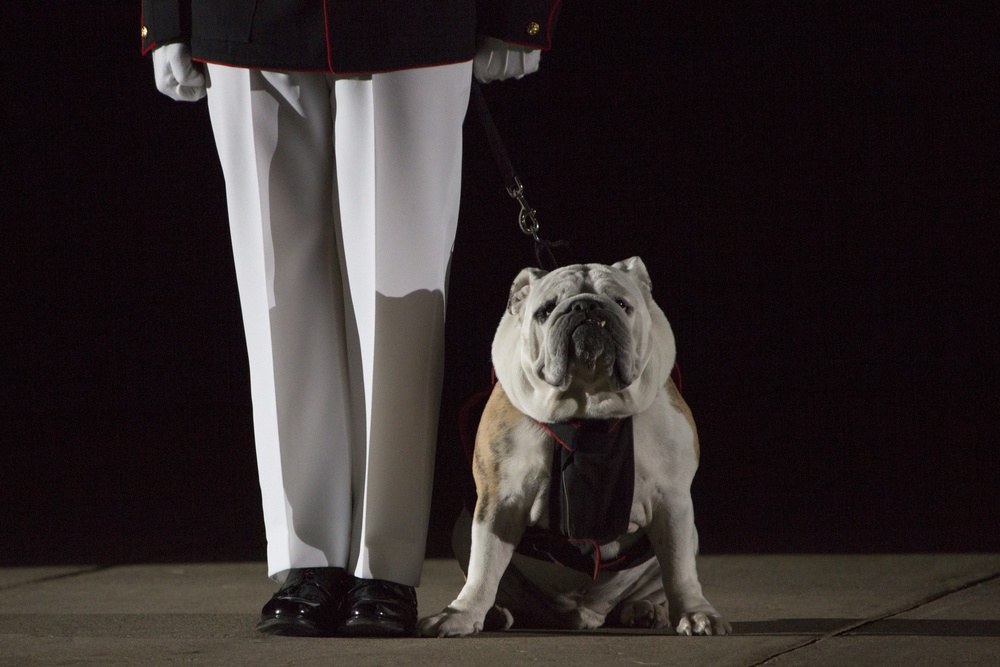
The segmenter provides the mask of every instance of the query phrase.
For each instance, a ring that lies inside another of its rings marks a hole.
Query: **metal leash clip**
[[[559,267],[551,248],[566,245],[565,241],[548,242],[540,238],[538,232],[540,227],[535,210],[529,205],[524,194],[524,188],[516,174],[512,164],[490,114],[478,83],[473,82],[472,97],[492,152],[508,194],[519,203],[521,209],[518,217],[519,225],[523,233],[533,238],[535,255],[540,267],[551,270]]]
[[[524,194],[524,189],[518,177],[514,176],[515,187],[506,187],[508,194],[519,203],[521,210],[519,214],[519,225],[523,233],[532,236],[535,242],[539,242],[538,232],[540,225],[536,216],[536,210],[530,207]]]

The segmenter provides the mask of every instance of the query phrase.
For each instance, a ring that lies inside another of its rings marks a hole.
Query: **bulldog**
[[[454,536],[455,550],[467,579],[457,598],[440,613],[420,619],[418,633],[425,636],[452,637],[508,628],[592,629],[604,626],[654,628],[670,627],[680,635],[729,634],[732,628],[705,598],[696,571],[697,537],[689,488],[699,460],[699,444],[692,415],[671,377],[676,353],[673,332],[664,314],[652,299],[650,278],[642,261],[636,257],[612,265],[579,264],[550,271],[525,269],[517,276],[491,348],[497,379],[479,423],[472,463],[477,492],[475,510],[460,517]]]

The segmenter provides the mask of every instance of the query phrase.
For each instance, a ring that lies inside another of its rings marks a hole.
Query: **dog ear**
[[[531,284],[536,280],[547,274],[547,271],[530,267],[522,270],[515,279],[511,287],[508,301],[507,310],[512,314],[516,315],[518,310],[523,302],[529,295]]]
[[[616,263],[611,266],[631,275],[642,285],[648,290],[652,292],[652,286],[650,277],[646,268],[641,258],[636,255],[630,258]]]

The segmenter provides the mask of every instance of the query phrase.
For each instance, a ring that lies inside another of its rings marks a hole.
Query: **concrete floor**
[[[779,665],[1000,665],[1000,554],[976,555],[883,555],[861,556],[789,555],[700,557],[699,568],[707,597],[732,622],[735,634],[729,637],[682,638],[661,632],[604,630],[578,633],[527,631],[483,634],[467,639],[303,639],[263,636],[253,630],[259,608],[276,588],[260,563],[31,568],[0,568],[0,665],[456,665],[550,664],[555,665],[638,665],[683,664],[722,666]],[[428,560],[420,595],[421,615],[437,611],[451,600],[462,585],[462,575],[454,561]]]

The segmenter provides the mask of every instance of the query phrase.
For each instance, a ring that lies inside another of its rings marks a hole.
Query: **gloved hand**
[[[513,78],[519,78],[538,70],[541,56],[541,50],[509,43],[492,37],[481,37],[473,63],[473,73],[476,80],[482,83]]]
[[[177,41],[153,49],[152,56],[156,86],[159,91],[175,100],[195,102],[206,96],[206,77],[200,66],[192,61],[189,45]]]

